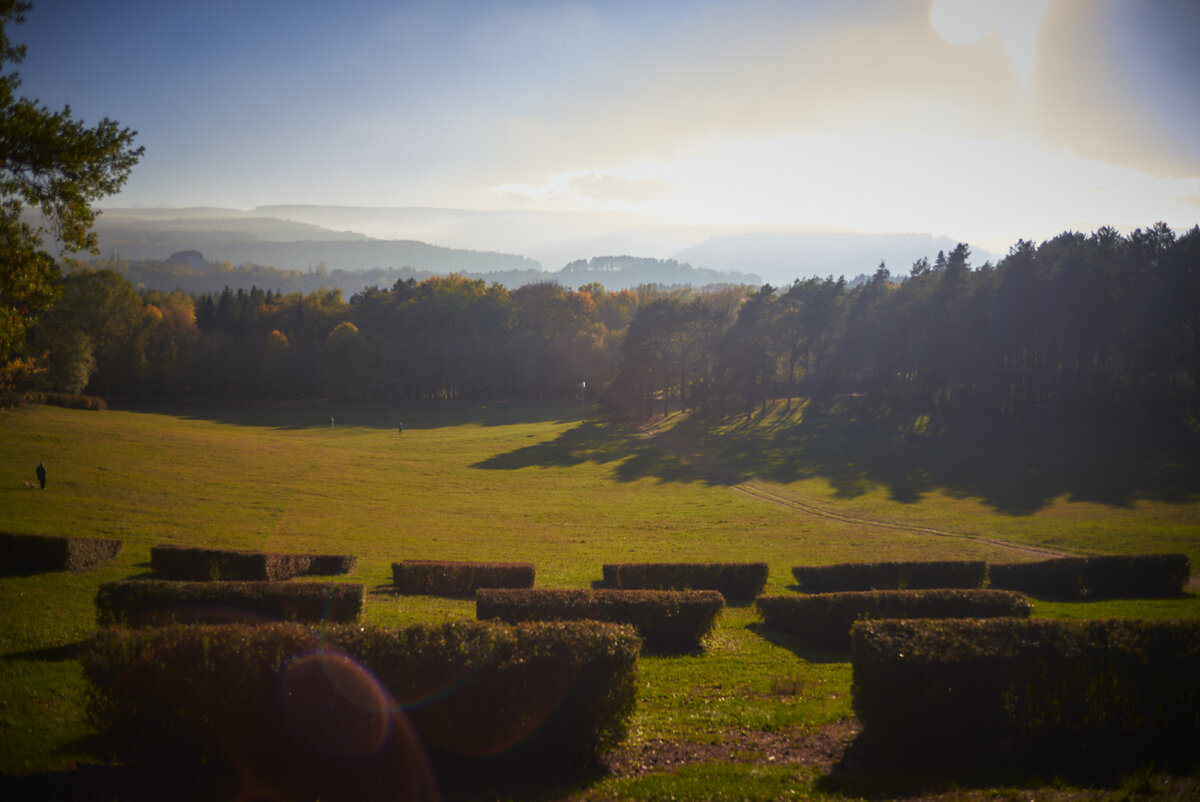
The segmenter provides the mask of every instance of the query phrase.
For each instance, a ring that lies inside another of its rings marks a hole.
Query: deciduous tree
[[[0,0],[0,262],[0,386],[12,383],[18,370],[26,335],[38,316],[52,304],[57,294],[58,267],[45,249],[44,236],[52,236],[67,253],[96,249],[92,227],[96,213],[91,204],[120,190],[144,149],[132,145],[136,133],[106,117],[91,128],[73,117],[69,106],[54,112],[38,101],[18,96],[20,77],[10,66],[22,62],[26,49],[10,38],[11,27],[22,23],[32,4],[19,0]],[[33,223],[22,216],[27,209],[40,212],[41,223]]]

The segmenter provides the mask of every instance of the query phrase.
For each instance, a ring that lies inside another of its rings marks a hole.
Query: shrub
[[[1173,596],[1181,594],[1189,579],[1190,567],[1188,557],[1183,554],[1146,554],[1136,555],[1088,556],[1085,571],[1085,584],[1090,598],[1132,598]]]
[[[638,641],[631,628],[597,623],[531,624],[514,627],[471,622],[392,630],[334,624],[317,630],[295,624],[198,626],[100,632],[81,651],[80,659],[93,689],[88,713],[118,758],[167,765],[223,756],[280,786],[302,790],[306,797],[358,799],[427,798],[433,784],[426,771],[428,755],[437,767],[461,771],[526,758],[557,766],[591,767],[602,753],[624,740],[634,703]]]
[[[94,410],[107,410],[107,403],[102,397],[60,392],[46,392],[36,394],[33,399],[39,403],[75,409]]]
[[[982,561],[929,561],[919,562],[850,563],[819,566],[796,566],[791,570],[803,593],[820,593],[858,591],[949,588],[983,588],[987,574],[987,564]]]
[[[86,569],[115,558],[122,548],[122,541],[113,539],[87,538],[0,533],[0,563],[8,573],[34,573],[58,571],[77,571]]]
[[[328,636],[331,643],[355,657],[374,673],[408,714],[424,742],[434,753],[495,760],[505,755],[549,761],[546,765],[588,767],[625,739],[636,696],[636,664],[641,642],[629,626],[594,621],[501,623],[469,621],[437,626],[413,626],[394,631],[340,628]]]
[[[327,555],[295,554],[159,545],[151,548],[151,568],[160,579],[187,581],[227,580],[232,581],[277,581],[299,576],[344,574],[353,569],[356,559],[349,555]]]
[[[356,557],[352,555],[304,555],[310,558],[310,563],[303,575],[312,576],[328,576],[349,574],[354,568],[356,564]]]
[[[989,585],[994,588],[1008,589],[1038,596],[1078,598],[1084,595],[1084,571],[1086,557],[1064,557],[1023,563],[989,564]]]
[[[1200,621],[1076,621],[995,619],[984,621],[864,621],[854,625],[852,655],[854,707],[867,732],[886,749],[943,759],[948,752],[957,752],[989,759],[1087,760],[1095,766],[1111,760],[1200,755]]]
[[[361,584],[254,582],[193,582],[150,580],[130,580],[102,583],[96,596],[97,620],[100,625],[157,626],[174,622],[208,623],[273,620],[320,622],[325,621],[351,622],[357,620],[363,606],[364,588]]]
[[[469,594],[480,588],[531,588],[535,580],[535,566],[530,563],[474,562],[419,560],[406,560],[392,565],[394,586],[400,593],[455,595]]]
[[[476,592],[476,616],[481,620],[497,619],[509,623],[532,621],[595,620],[633,625],[644,640],[647,651],[683,652],[700,650],[704,637],[712,630],[716,617],[724,605],[724,598],[715,591],[654,591],[530,589],[526,590],[482,589]]]
[[[1141,555],[1088,556],[1060,558],[1023,563],[989,565],[989,582],[992,587],[1016,590],[1038,596],[1065,598],[1157,597],[1179,595],[1188,581],[1190,567],[1188,557],[1182,554],[1147,554]]]
[[[617,589],[672,590],[717,590],[727,599],[752,599],[763,591],[768,578],[768,567],[766,563],[632,563],[628,564],[605,564],[602,568],[605,587]]]
[[[850,631],[856,621],[865,619],[926,618],[986,618],[1006,616],[1027,617],[1033,612],[1031,606],[1018,592],[978,589],[929,589],[925,590],[849,592],[796,596],[760,596],[755,602],[766,626],[795,636],[808,644],[842,650],[850,649]]]

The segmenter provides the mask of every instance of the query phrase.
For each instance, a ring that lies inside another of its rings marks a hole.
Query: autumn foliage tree
[[[136,133],[107,118],[90,127],[73,118],[69,106],[55,112],[34,100],[18,96],[20,76],[10,67],[23,61],[26,49],[10,38],[11,27],[22,23],[32,4],[18,0],[0,0],[0,261],[0,390],[10,390],[35,366],[38,355],[26,351],[26,335],[40,314],[50,307],[58,293],[59,268],[45,249],[44,237],[53,237],[67,253],[96,249],[92,226],[96,213],[91,204],[120,190],[144,149],[132,145]],[[22,216],[26,208],[40,212],[41,224],[31,223]]]

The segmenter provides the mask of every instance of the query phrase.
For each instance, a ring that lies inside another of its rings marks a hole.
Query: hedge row
[[[724,599],[718,592],[709,590],[688,591],[562,590],[540,589],[517,590],[499,589],[480,589],[476,594],[476,615],[479,620],[496,619],[507,623],[554,620],[592,620],[632,624],[644,640],[646,650],[672,653],[696,651],[702,648],[703,639],[712,629],[718,614],[724,606]]]
[[[983,561],[931,561],[927,562],[891,562],[838,564],[818,566],[797,566],[791,569],[803,593],[822,593],[856,591],[948,588],[979,588],[984,586],[987,575],[987,564]]]
[[[29,399],[36,403],[59,406],[73,409],[100,410],[107,410],[107,403],[102,397],[58,392],[33,393]]]
[[[544,767],[592,768],[600,756],[624,740],[634,705],[638,639],[630,627],[592,622],[504,625],[462,621],[438,626],[418,625],[395,630],[336,625],[313,629],[296,624],[197,626],[99,632],[81,651],[80,661],[94,690],[88,712],[116,757],[162,767],[219,759],[229,760],[285,793],[325,799],[433,799],[436,783],[428,767],[456,774],[517,761],[538,760]]]
[[[1194,620],[1161,621],[1137,620],[1081,621],[996,619],[985,621],[865,621],[854,625],[852,650],[853,706],[867,733],[888,749],[945,759],[946,753],[959,752],[988,757],[1012,756],[1021,759],[1085,759],[1097,765],[1106,760],[1200,755],[1200,621]]]
[[[918,619],[1028,617],[1033,609],[1021,594],[1009,591],[973,589],[932,589],[920,590],[849,592],[795,596],[761,596],[755,601],[767,627],[791,634],[811,645],[844,650],[850,648],[850,631],[855,622],[864,619]]]
[[[184,581],[277,581],[299,576],[347,574],[353,569],[357,558],[349,555],[290,554],[163,545],[151,547],[151,567],[155,574],[162,579]]]
[[[630,563],[626,564],[606,564],[602,566],[604,586],[615,589],[672,590],[716,590],[727,599],[750,600],[762,592],[768,580],[768,567],[766,563]]]
[[[796,566],[791,569],[803,593],[819,593],[889,589],[990,587],[1047,596],[1071,598],[1136,597],[1172,596],[1182,592],[1190,573],[1188,558],[1182,554],[1148,554],[1144,555],[1069,557],[1022,563],[988,565],[981,561],[851,563],[820,566]]]
[[[1154,597],[1178,595],[1183,591],[1190,573],[1189,558],[1183,554],[1145,554],[1143,555],[1069,557],[1022,563],[990,565],[989,572],[991,586],[1019,591],[1035,595],[1065,598]]]
[[[393,581],[396,588],[400,593],[454,595],[469,594],[480,588],[531,588],[535,580],[535,566],[530,563],[472,562],[420,560],[406,560],[399,563],[392,563]]]
[[[253,582],[189,582],[154,580],[128,580],[102,583],[95,600],[99,625],[157,626],[174,622],[207,623],[268,621],[349,622],[358,620],[363,604],[365,587],[361,584]]]
[[[0,564],[7,573],[29,573],[83,570],[114,558],[121,551],[122,541],[113,539],[87,538],[0,533]]]

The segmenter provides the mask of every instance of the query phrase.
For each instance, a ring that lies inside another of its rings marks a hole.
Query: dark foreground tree
[[[92,128],[73,118],[69,106],[53,112],[36,100],[17,96],[21,78],[9,68],[23,60],[26,49],[9,38],[12,26],[22,23],[32,4],[19,0],[0,0],[0,394],[35,363],[24,351],[25,335],[39,314],[54,302],[60,270],[45,249],[43,238],[48,235],[57,240],[64,252],[95,251],[96,243],[92,226],[96,213],[91,204],[120,190],[144,149],[131,146],[136,133],[105,117]],[[35,223],[21,216],[27,209],[41,213],[41,222]]]

